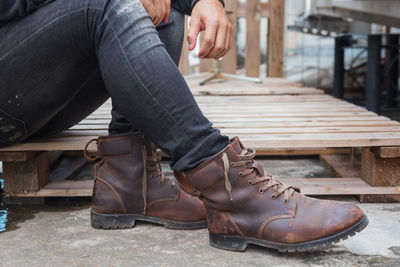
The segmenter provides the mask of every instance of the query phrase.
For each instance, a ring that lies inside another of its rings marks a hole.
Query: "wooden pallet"
[[[263,84],[255,84],[232,80],[224,82],[216,81],[206,86],[197,86],[197,80],[188,81],[198,103],[205,114],[224,135],[239,136],[245,145],[256,149],[258,155],[302,155],[319,154],[327,156],[337,154],[348,155],[354,147],[362,147],[362,160],[358,167],[359,175],[355,177],[344,175],[346,179],[301,178],[288,181],[294,184],[303,186],[305,192],[309,194],[336,195],[348,194],[361,195],[400,195],[400,123],[368,111],[363,108],[325,94],[321,90],[301,86],[282,79],[266,79]],[[22,144],[0,149],[0,160],[4,160],[4,167],[6,178],[6,191],[9,195],[20,196],[61,196],[90,195],[91,182],[58,181],[49,183],[49,178],[42,178],[50,173],[48,167],[38,163],[48,160],[45,151],[81,151],[88,140],[99,135],[106,135],[110,117],[111,103],[107,102],[95,112],[77,125],[55,137],[40,141]],[[28,179],[37,181],[28,187],[24,185]],[[22,169],[26,172],[15,172]],[[93,145],[90,150],[96,149]]]

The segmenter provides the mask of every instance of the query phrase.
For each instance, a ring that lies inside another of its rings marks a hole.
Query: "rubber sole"
[[[249,244],[253,244],[269,248],[276,249],[281,252],[301,252],[318,249],[337,243],[341,240],[345,240],[350,236],[352,236],[361,231],[368,225],[368,219],[366,215],[364,215],[363,219],[351,227],[339,233],[323,238],[307,242],[295,244],[287,244],[271,242],[255,238],[239,236],[237,235],[222,235],[210,234],[210,244],[215,247],[218,248],[231,251],[237,251],[242,252],[246,250]]]
[[[162,225],[166,228],[170,229],[185,230],[202,229],[207,227],[207,221],[187,222],[174,221],[165,219],[148,216],[144,215],[134,214],[102,214],[91,211],[91,227],[98,229],[110,230],[121,229],[127,229],[134,228],[136,221],[144,221]]]

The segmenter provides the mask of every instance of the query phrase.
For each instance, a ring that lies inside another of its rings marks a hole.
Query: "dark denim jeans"
[[[58,0],[43,7],[27,17],[15,20],[0,29],[0,146],[11,145],[22,141],[29,137],[55,134],[76,124],[95,110],[111,96],[113,104],[113,120],[110,126],[110,133],[128,132],[136,129],[141,131],[163,150],[171,156],[173,169],[178,171],[190,169],[224,148],[228,143],[228,138],[212,127],[210,122],[201,112],[184,80],[176,66],[181,48],[183,25],[183,15],[173,10],[169,22],[156,28],[139,0],[74,0],[64,1]]]

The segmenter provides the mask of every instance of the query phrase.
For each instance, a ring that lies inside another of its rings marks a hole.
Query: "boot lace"
[[[247,148],[242,151],[240,155],[238,155],[241,160],[236,162],[230,162],[226,153],[223,153],[222,158],[223,163],[224,167],[225,187],[230,197],[230,200],[233,200],[232,195],[232,187],[229,178],[228,174],[231,167],[245,166],[248,167],[245,171],[239,172],[239,176],[246,176],[252,173],[256,176],[247,182],[252,185],[263,183],[263,184],[259,189],[259,193],[263,193],[272,187],[275,191],[271,196],[272,199],[276,199],[278,197],[283,193],[284,202],[288,203],[290,198],[292,197],[295,191],[300,192],[299,188],[291,185],[287,185],[277,180],[270,174],[265,174],[264,176],[260,176],[259,170],[254,165],[254,158],[257,152],[253,149]]]
[[[170,179],[163,174],[161,165],[160,160],[161,162],[161,156],[157,154],[157,152],[153,150],[152,151],[150,155],[148,155],[146,146],[142,144],[141,148],[142,152],[143,167],[142,184],[142,190],[144,205],[144,214],[146,214],[147,206],[147,189],[148,181],[147,172],[148,172],[152,173],[152,177],[155,178],[160,178],[160,184],[165,184],[163,183],[167,180],[169,183],[171,188],[175,186],[175,182]],[[148,162],[152,163],[153,164],[148,164]]]

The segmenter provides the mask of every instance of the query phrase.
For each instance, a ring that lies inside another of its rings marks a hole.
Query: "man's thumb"
[[[195,20],[192,16],[190,23],[187,39],[188,39],[189,46],[189,50],[193,50],[195,48],[197,40],[198,35],[201,30],[201,23],[199,20]]]

